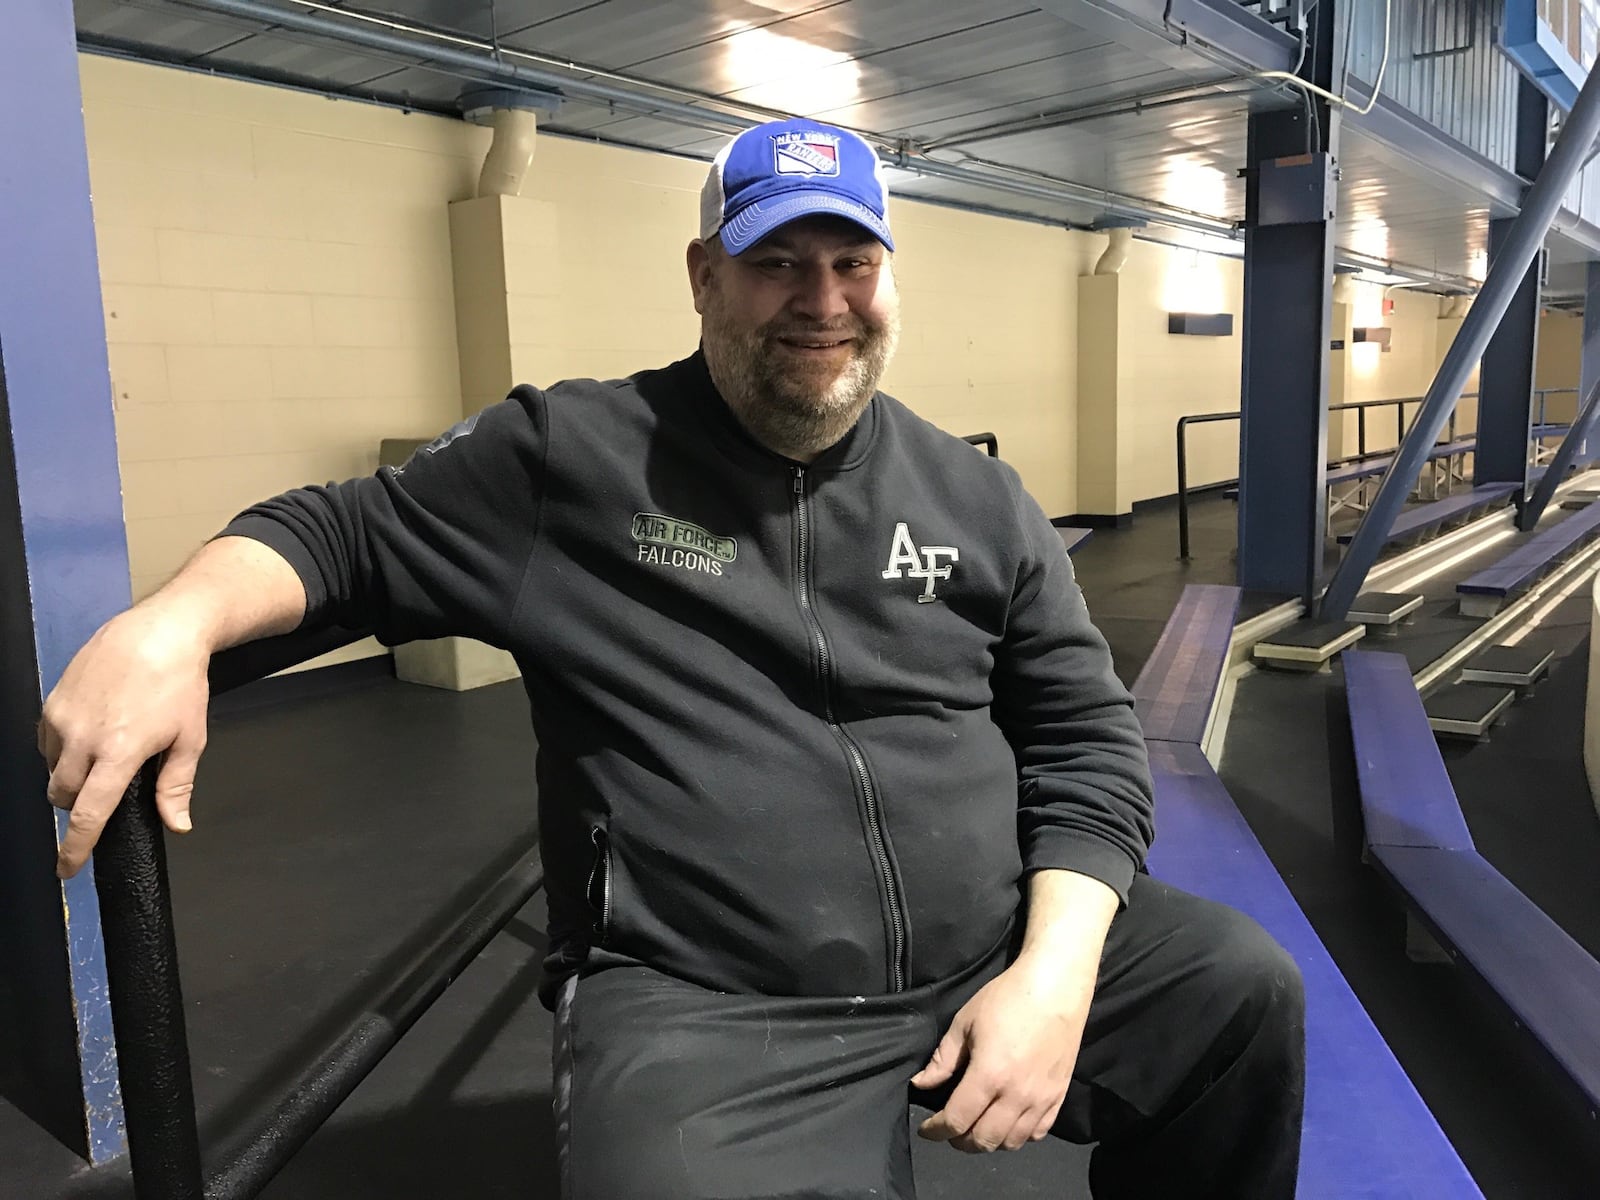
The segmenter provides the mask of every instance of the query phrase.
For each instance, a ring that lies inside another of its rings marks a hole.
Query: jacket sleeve
[[[1019,840],[1024,870],[1065,868],[1099,879],[1116,891],[1124,904],[1133,875],[1141,866],[1153,836],[1153,789],[1146,750],[1130,693],[1115,676],[1107,642],[1093,624],[1061,540],[1031,497],[1014,484],[1026,545],[993,678],[995,718],[1015,752],[1019,778]]]
[[[535,389],[520,386],[505,400],[462,422],[416,452],[401,468],[383,467],[374,476],[288,492],[243,511],[218,536],[247,536],[273,548],[293,566],[305,587],[308,608],[302,627],[336,624],[372,632],[387,644],[460,634],[505,647],[511,615],[537,535],[545,465],[547,421],[544,396]]]

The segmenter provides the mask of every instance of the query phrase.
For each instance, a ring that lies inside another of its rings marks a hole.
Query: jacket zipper
[[[822,710],[828,726],[844,747],[853,772],[864,796],[870,849],[887,898],[892,937],[890,949],[890,987],[893,992],[905,991],[905,920],[898,885],[890,865],[877,795],[862,750],[836,719],[832,703],[831,674],[831,657],[826,637],[812,603],[810,578],[811,554],[808,505],[805,488],[806,471],[797,465],[793,470],[793,488],[799,547],[800,604],[820,662],[819,680]]]
[[[594,903],[595,884],[598,878],[600,888],[600,907],[599,940],[603,946],[609,939],[612,907],[612,879],[609,838],[605,829],[597,826],[591,830],[591,840],[596,852],[590,876],[588,890],[590,902]]]

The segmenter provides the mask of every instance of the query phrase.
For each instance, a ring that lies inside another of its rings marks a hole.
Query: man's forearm
[[[205,545],[170,582],[138,606],[149,615],[175,620],[197,634],[212,653],[259,638],[290,632],[299,626],[305,614],[306,594],[297,572],[282,556],[264,544],[247,537],[221,537]]]
[[[1033,969],[1075,978],[1096,970],[1106,935],[1119,906],[1118,896],[1108,885],[1094,878],[1071,871],[1046,869],[1033,872],[1029,878],[1026,926],[1023,943],[1017,961]]]

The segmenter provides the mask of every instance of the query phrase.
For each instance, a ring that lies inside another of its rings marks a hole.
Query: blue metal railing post
[[[1330,580],[1320,610],[1324,619],[1344,618],[1383,547],[1431,444],[1435,441],[1470,374],[1502,318],[1559,209],[1566,190],[1600,132],[1600,72],[1590,72],[1542,170],[1526,194],[1522,210],[1490,268],[1485,283],[1441,365],[1418,416],[1383,479],[1373,503],[1359,527],[1345,557]]]

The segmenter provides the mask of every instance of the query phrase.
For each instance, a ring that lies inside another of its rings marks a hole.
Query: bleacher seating
[[[1307,1093],[1298,1196],[1302,1200],[1346,1200],[1353,1197],[1482,1200],[1476,1185],[1328,953],[1198,746],[1226,659],[1239,597],[1238,588],[1188,587],[1134,689],[1140,702],[1155,783],[1157,838],[1148,860],[1154,876],[1198,895],[1232,905],[1255,918],[1296,959],[1307,987]]]
[[[1191,585],[1186,587],[1158,642],[1132,688],[1146,740],[1189,742],[1198,745],[1203,739],[1227,654],[1240,601],[1239,588],[1213,585]]]
[[[1342,656],[1369,858],[1407,900],[1435,939],[1459,962],[1475,973],[1573,1086],[1575,1097],[1592,1115],[1600,1109],[1600,964],[1477,852],[1437,747],[1405,658],[1393,654],[1351,651]]]
[[[1410,540],[1452,524],[1465,521],[1485,510],[1502,505],[1521,488],[1512,482],[1480,485],[1468,491],[1410,509],[1402,513],[1388,532],[1385,545]],[[1338,542],[1346,545],[1355,537],[1352,531],[1338,535]]]
[[[1600,533],[1600,502],[1590,504],[1542,530],[1520,539],[1510,552],[1493,565],[1457,583],[1463,613],[1476,616],[1490,616],[1502,602],[1531,586],[1572,552]]]

